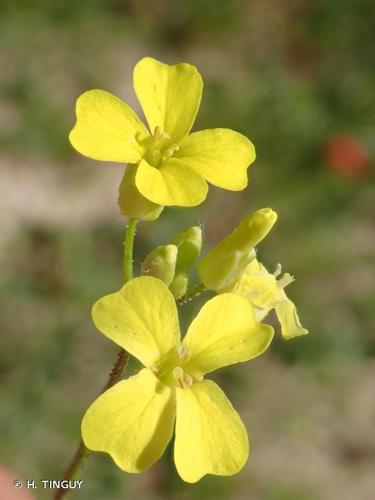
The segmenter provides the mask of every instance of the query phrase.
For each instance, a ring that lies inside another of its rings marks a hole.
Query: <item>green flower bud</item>
[[[176,235],[172,243],[178,247],[178,252],[176,268],[176,273],[184,272],[190,268],[191,268],[197,258],[200,254],[201,249],[202,245],[202,233],[201,228],[197,226],[193,226],[180,233]]]
[[[205,287],[212,290],[219,291],[228,286],[241,274],[249,262],[255,258],[255,253],[254,248],[268,233],[277,219],[277,215],[271,208],[264,208],[252,213],[242,220],[240,224],[228,235],[214,247],[208,253],[199,264],[198,271],[201,279]]]
[[[174,245],[164,245],[156,248],[150,253],[146,257],[143,262],[141,268],[141,274],[146,275],[153,276],[160,279],[168,286],[171,284],[175,274],[177,255],[177,247]]]
[[[188,286],[188,282],[189,280],[187,274],[183,273],[179,274],[176,274],[176,275],[173,280],[169,287],[172,293],[176,300],[180,299],[186,294]]]
[[[139,220],[150,221],[156,220],[158,218],[164,207],[154,203],[145,198],[138,190],[135,183],[135,178],[137,166],[133,165],[129,165],[126,169],[124,176],[120,185],[118,202],[121,213],[131,218],[135,218]]]

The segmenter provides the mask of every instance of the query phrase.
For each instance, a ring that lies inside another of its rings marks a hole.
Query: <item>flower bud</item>
[[[191,268],[197,258],[200,254],[201,249],[202,245],[202,233],[201,228],[197,226],[193,226],[180,233],[176,235],[172,243],[178,247],[178,251],[176,269],[176,273],[184,272]]]
[[[176,300],[180,299],[186,294],[188,286],[188,278],[187,274],[183,273],[179,274],[176,274],[176,275],[173,280],[169,287],[172,293]]]
[[[212,290],[219,291],[228,286],[240,275],[250,261],[251,262],[255,257],[255,253],[254,248],[268,233],[277,219],[277,215],[271,208],[264,208],[252,213],[242,220],[240,224],[228,235],[214,247],[210,251],[203,259],[197,268],[201,279],[205,287]]]
[[[158,218],[164,207],[156,204],[146,199],[138,190],[135,183],[135,178],[137,166],[133,165],[128,165],[125,172],[124,176],[120,185],[118,202],[121,213],[130,218],[135,218],[139,220],[150,221],[156,220]]]
[[[143,262],[141,268],[141,274],[146,275],[153,276],[160,279],[168,286],[171,284],[175,274],[177,255],[177,247],[174,245],[164,245],[156,248],[150,253],[146,257]]]

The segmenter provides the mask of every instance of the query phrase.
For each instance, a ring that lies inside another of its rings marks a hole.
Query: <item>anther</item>
[[[182,368],[178,366],[174,368],[172,373],[174,378],[176,378],[178,380],[182,379],[184,374],[184,372]]]
[[[178,379],[180,386],[183,389],[185,389],[190,388],[194,381],[192,377],[190,375],[186,374]]]
[[[179,150],[179,146],[177,144],[173,144],[167,149],[166,149],[162,157],[163,160],[165,161],[172,157],[175,152]]]
[[[177,352],[178,358],[183,362],[189,361],[187,360],[190,359],[191,354],[189,350],[184,346],[180,346],[180,347]]]
[[[161,126],[156,126],[154,130],[153,137],[154,141],[157,143],[162,139],[164,139],[168,140],[171,138],[169,134],[163,130]]]
[[[161,126],[156,126],[154,130],[153,137],[154,141],[157,142],[162,138],[163,132]]]

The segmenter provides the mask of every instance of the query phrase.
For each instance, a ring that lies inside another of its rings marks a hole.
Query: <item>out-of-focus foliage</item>
[[[233,478],[207,478],[193,487],[182,484],[173,471],[172,461],[168,457],[143,476],[125,476],[103,455],[92,456],[82,476],[86,487],[71,498],[137,498],[293,500],[373,499],[375,443],[372,423],[375,340],[375,316],[374,151],[375,68],[373,61],[375,3],[370,0],[266,0],[192,0],[184,3],[178,0],[90,0],[54,2],[46,0],[3,0],[0,5],[0,104],[1,235],[0,371],[3,383],[0,395],[1,462],[17,471],[21,479],[58,478],[77,441],[81,416],[102,386],[117,351],[96,332],[90,320],[90,306],[99,297],[121,287],[122,232],[126,222],[116,215],[117,189],[124,169],[80,158],[68,145],[67,135],[74,121],[74,100],[84,89],[105,88],[136,106],[130,75],[135,62],[146,54],[170,63],[187,61],[198,66],[205,82],[204,97],[195,128],[231,127],[249,136],[257,148],[257,159],[250,172],[250,188],[239,194],[212,189],[205,205],[192,209],[166,209],[156,223],[141,223],[136,244],[136,269],[153,247],[170,241],[176,233],[190,226],[203,224],[205,251],[233,229],[248,212],[269,205],[279,213],[279,220],[260,248],[259,257],[270,270],[280,261],[284,270],[297,277],[288,290],[310,335],[287,343],[276,338],[270,353],[248,367],[233,368],[217,376],[246,422],[253,445],[250,461],[242,473]],[[330,168],[327,146],[333,138],[345,135],[356,141],[370,159],[363,176],[342,176],[338,168]],[[186,326],[201,298],[187,306],[183,321]],[[40,489],[36,495],[42,499],[51,493]],[[136,366],[131,364],[126,374],[134,373]]]

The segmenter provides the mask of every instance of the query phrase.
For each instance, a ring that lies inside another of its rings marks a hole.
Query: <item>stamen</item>
[[[175,152],[179,150],[179,146],[176,144],[172,144],[169,148],[165,150],[163,155],[162,158],[165,161],[172,157]]]
[[[180,347],[177,352],[178,357],[183,363],[189,360],[191,356],[191,354],[189,350],[184,346],[180,346]]]
[[[178,379],[179,384],[182,389],[186,389],[192,386],[192,385],[194,381],[193,377],[187,374],[185,374]]]
[[[180,378],[179,380],[179,384],[182,389],[187,389],[188,387],[188,386],[185,382],[183,378]]]
[[[163,155],[162,158],[163,161],[167,161],[169,159],[173,156],[173,153],[169,153],[171,152],[167,150]]]
[[[184,372],[182,368],[178,366],[174,368],[172,373],[175,379],[176,378],[178,380],[182,379],[184,374]]]
[[[153,137],[154,141],[157,142],[161,139],[163,134],[163,130],[162,130],[161,126],[156,126],[154,130]]]
[[[161,126],[156,126],[154,130],[153,137],[154,141],[157,143],[162,139],[164,139],[168,140],[171,138],[169,134],[163,130]]]
[[[159,371],[159,369],[155,367],[151,367],[149,368],[152,373],[158,373]]]
[[[179,384],[182,389],[186,389],[192,386],[192,385],[195,381],[195,378],[188,374],[185,374],[183,370],[180,366],[178,366],[173,369],[172,373],[174,378],[177,379],[177,380]]]
[[[285,273],[278,281],[277,283],[280,288],[284,288],[294,281],[294,277],[289,274],[290,273]]]
[[[280,274],[281,274],[282,270],[281,264],[279,262],[276,266],[276,268],[273,274],[276,279]]]
[[[188,374],[186,374],[180,382],[181,386],[182,384],[183,388],[186,388],[191,387],[194,381],[193,377]]]

